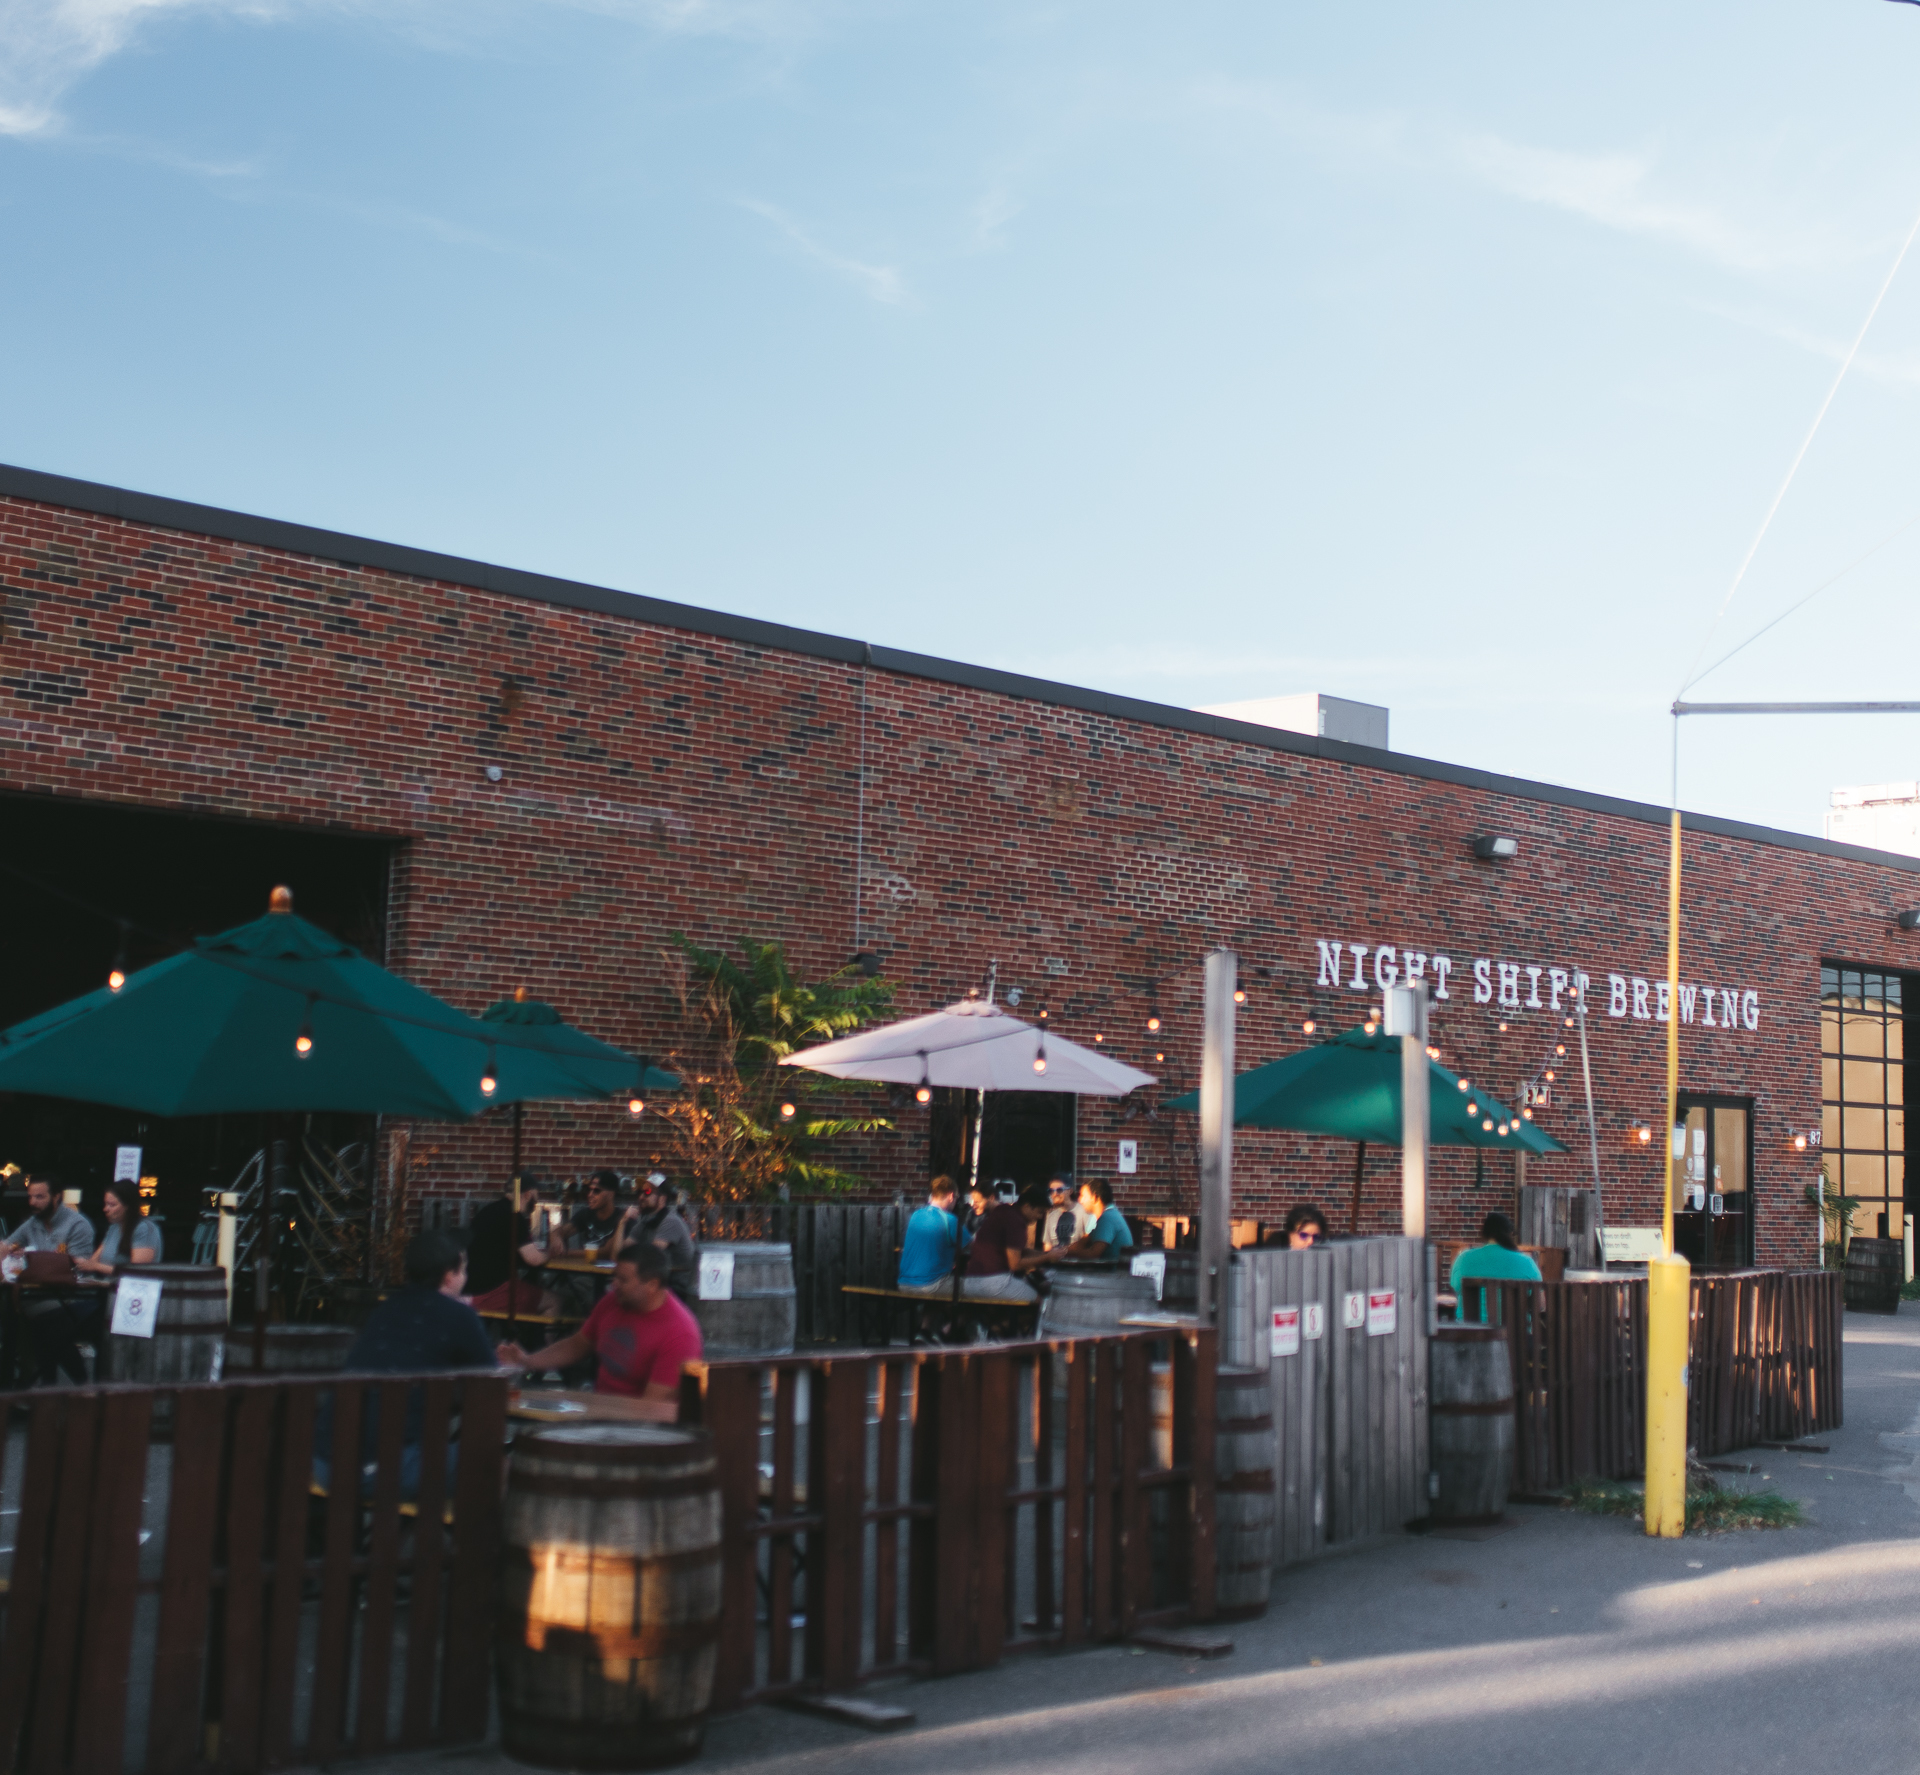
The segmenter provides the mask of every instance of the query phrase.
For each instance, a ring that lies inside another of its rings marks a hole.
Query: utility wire
[[[1754,538],[1712,620],[1675,696],[1680,697],[1696,680],[1695,670],[1750,566],[1872,324],[1920,228],[1918,214],[1839,369]]]

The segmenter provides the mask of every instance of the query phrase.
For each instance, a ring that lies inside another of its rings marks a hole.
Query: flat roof
[[[1276,751],[1662,826],[1670,819],[1668,808],[1210,715],[1193,710],[954,661],[431,551],[0,464],[0,495],[308,557],[438,581],[796,654],[875,669]],[[1684,829],[1920,874],[1919,858],[1698,813],[1682,813]]]

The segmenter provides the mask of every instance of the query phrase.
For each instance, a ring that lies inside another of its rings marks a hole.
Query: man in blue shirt
[[[929,1201],[909,1218],[903,1238],[896,1284],[899,1291],[934,1296],[951,1291],[957,1256],[966,1246],[954,1211],[955,1188],[951,1180],[943,1176],[934,1179],[929,1189]]]

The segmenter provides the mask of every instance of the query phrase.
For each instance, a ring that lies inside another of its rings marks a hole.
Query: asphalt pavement
[[[1768,1486],[1805,1503],[1806,1527],[1651,1541],[1630,1521],[1517,1505],[1503,1529],[1399,1536],[1280,1575],[1267,1617],[1233,1626],[1234,1654],[1209,1663],[1124,1647],[1018,1658],[991,1672],[866,1691],[914,1710],[917,1724],[886,1736],[769,1707],[715,1720],[699,1768],[783,1775],[965,1775],[1016,1768],[1058,1775],[1214,1775],[1264,1770],[1560,1775],[1662,1768],[1690,1775],[1832,1768],[1853,1775],[1920,1769],[1920,1737],[1906,1687],[1920,1655],[1920,1303],[1904,1303],[1897,1318],[1846,1316],[1845,1428],[1822,1437],[1827,1454],[1754,1453],[1758,1472],[1729,1482]],[[488,1774],[518,1767],[490,1750],[394,1760],[381,1770]]]

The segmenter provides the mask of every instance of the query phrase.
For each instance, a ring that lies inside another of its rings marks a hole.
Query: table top
[[[516,1388],[510,1393],[508,1411],[510,1418],[546,1423],[609,1421],[644,1421],[638,1400],[618,1395],[567,1389]]]
[[[562,1256],[550,1257],[542,1267],[564,1273],[611,1276],[614,1266],[611,1260],[592,1261],[583,1255],[570,1253]]]

